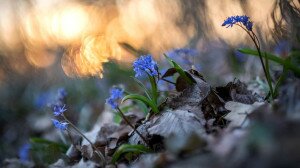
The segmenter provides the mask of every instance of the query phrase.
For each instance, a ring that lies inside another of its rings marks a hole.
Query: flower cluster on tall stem
[[[157,64],[154,60],[152,56],[153,55],[147,54],[149,55],[140,56],[137,60],[133,62],[133,69],[135,72],[135,77],[148,76],[151,86],[151,98],[152,100],[156,107],[157,105],[157,101],[159,94],[158,95],[157,82],[158,81],[156,78],[160,79],[159,78],[159,73]]]
[[[249,17],[245,15],[240,16],[236,15],[238,16],[233,16],[229,17],[223,22],[222,26],[228,26],[225,28],[231,27],[235,24],[242,24],[248,31],[252,31],[253,24],[254,23],[250,21],[250,17]]]
[[[106,164],[106,161],[104,156],[103,155],[85,135],[69,120],[67,118],[64,114],[64,113],[67,109],[65,107],[64,101],[67,95],[67,92],[64,90],[66,89],[60,89],[58,90],[57,101],[53,106],[52,110],[55,117],[58,117],[62,118],[62,121],[53,118],[52,121],[54,126],[58,129],[62,131],[67,131],[69,127],[68,127],[69,125],[79,134],[85,139],[89,142],[94,152],[99,156],[102,161],[102,164],[103,168]]]
[[[254,33],[252,29],[253,25],[253,21],[252,23],[249,16],[244,15],[242,16],[233,16],[229,17],[223,22],[222,26],[228,26],[225,28],[231,27],[234,25],[236,25],[240,27],[247,32],[247,33],[250,37],[254,43],[259,55],[260,60],[263,68],[264,73],[266,77],[269,88],[270,96],[271,94],[272,99],[274,99],[275,95],[274,91],[273,90],[272,81],[269,70],[269,65],[267,57],[265,57],[265,62],[264,64],[263,57],[261,52],[261,48],[259,40],[255,33]]]

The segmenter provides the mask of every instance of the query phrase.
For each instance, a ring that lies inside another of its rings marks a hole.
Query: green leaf
[[[114,123],[119,124],[121,123],[122,119],[121,115],[119,113],[115,113],[113,118],[114,122]]]
[[[139,153],[137,154],[143,153],[147,153],[152,152],[152,150],[148,148],[143,145],[136,145],[124,144],[122,145],[118,148],[118,149],[113,155],[112,159],[112,163],[115,164],[120,158],[122,154],[125,154],[130,152],[135,153]]]
[[[122,103],[127,100],[130,99],[134,100],[138,100],[149,106],[153,111],[154,113],[158,113],[159,111],[155,103],[151,100],[144,96],[136,94],[128,94],[130,95],[126,95],[122,100]]]
[[[264,52],[261,53],[265,53],[267,54],[261,56],[263,57],[267,57],[268,59],[273,61],[282,65],[284,65],[285,61],[284,63],[284,60],[277,56],[270,53]],[[255,50],[248,48],[241,48],[243,49],[238,49],[238,51],[244,54],[254,55],[255,56],[259,56],[259,54],[257,50]]]
[[[125,113],[127,112],[131,109],[134,108],[134,105],[130,105],[126,106],[123,106],[119,109],[123,110],[121,111]]]
[[[264,54],[261,56],[265,58],[266,57],[267,59],[277,63],[281,65],[286,67],[287,69],[292,70],[295,74],[300,75],[300,68],[296,65],[289,61],[286,61],[286,60],[279,57],[270,53],[264,52],[262,52],[266,54]],[[242,48],[244,49],[238,49],[238,51],[242,53],[251,55],[255,56],[259,56],[258,51],[247,48]]]
[[[188,84],[192,85],[191,84],[195,83],[194,79],[187,76],[185,72],[180,66],[181,65],[179,65],[170,58],[165,54],[164,55],[165,57],[168,61],[171,66],[176,69],[176,70],[182,78],[184,78],[188,83]]]

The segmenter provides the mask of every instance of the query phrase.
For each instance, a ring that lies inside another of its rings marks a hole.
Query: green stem
[[[260,48],[259,40],[258,38],[253,31],[251,31],[253,35],[254,38],[253,38],[253,42],[254,42],[256,47],[258,51],[259,57],[261,61],[264,71],[269,87],[271,96],[274,101],[275,95],[273,89],[271,75],[270,76],[269,65],[268,59],[269,58],[265,57],[265,66],[262,59],[263,58]],[[256,40],[254,40],[255,37]]]
[[[153,101],[155,103],[155,107],[157,104],[158,94],[156,81],[155,77],[148,74],[148,76],[151,86],[152,97]]]
[[[272,99],[276,98],[275,97],[275,92],[273,90],[272,81],[269,69],[269,62],[267,58],[268,57],[265,57],[265,61],[266,65],[267,73],[268,80],[267,81],[270,88],[270,91]]]
[[[247,32],[247,33],[250,37],[254,43],[256,48],[257,49],[261,64],[263,68],[264,73],[267,80],[267,81],[271,95],[272,99],[274,99],[274,95],[271,79],[269,71],[269,68],[267,71],[267,68],[266,68],[264,63],[262,54],[261,53],[259,40],[253,31],[249,31],[242,26],[243,25],[238,24],[236,24],[240,27]],[[267,59],[268,58],[264,59],[267,60]],[[266,62],[268,65],[267,61]]]

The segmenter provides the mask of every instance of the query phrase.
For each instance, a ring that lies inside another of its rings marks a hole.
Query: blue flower
[[[247,30],[252,31],[253,23],[251,22],[249,17],[245,15],[241,16],[240,16],[236,15],[238,16],[233,16],[229,17],[223,22],[222,26],[228,26],[225,28],[231,27],[235,24],[237,23],[241,23],[245,26]]]
[[[110,96],[107,100],[106,98],[106,103],[110,105],[112,109],[116,109],[118,106],[118,101],[123,97],[123,93],[124,91],[122,89],[118,88],[112,88],[110,91]]]
[[[249,21],[245,24],[244,25],[246,26],[247,30],[252,31],[253,23],[254,22]]]
[[[153,59],[151,55],[147,55],[139,57],[135,62],[134,60],[133,66],[135,73],[135,77],[142,77],[144,73],[148,73],[149,75],[154,76],[158,75],[157,70],[157,64]]]
[[[21,162],[25,162],[29,160],[29,152],[31,147],[29,143],[24,143],[26,144],[22,145],[21,149],[20,147],[18,154],[19,152],[19,157],[21,161]]]
[[[65,107],[65,103],[64,105],[54,105],[53,108],[53,112],[54,116],[58,116],[62,114],[62,113],[66,111]]]
[[[52,121],[55,127],[58,129],[62,130],[66,130],[67,128],[68,123],[64,122],[61,122],[55,119],[52,119]]]

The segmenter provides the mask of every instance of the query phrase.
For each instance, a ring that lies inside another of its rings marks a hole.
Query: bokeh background
[[[68,116],[83,130],[87,131],[93,126],[104,107],[105,100],[112,85],[124,84],[130,91],[135,89],[129,76],[132,76],[131,63],[139,55],[145,53],[151,53],[162,66],[166,65],[162,59],[162,53],[178,48],[188,48],[195,49],[199,52],[192,58],[192,64],[214,85],[220,85],[237,78],[248,82],[261,75],[260,65],[257,59],[238,53],[236,49],[242,47],[254,47],[246,33],[237,27],[227,28],[220,26],[227,16],[247,14],[254,23],[254,30],[258,35],[261,41],[263,49],[281,56],[285,57],[291,48],[299,46],[299,9],[300,5],[299,0],[290,1],[286,0],[224,0],[220,1],[210,0],[94,0],[0,0],[0,136],[0,160],[12,157],[19,157],[19,149],[28,142],[30,137],[41,137],[52,140],[57,136],[51,124],[49,106],[58,88],[64,87],[68,93]]]

